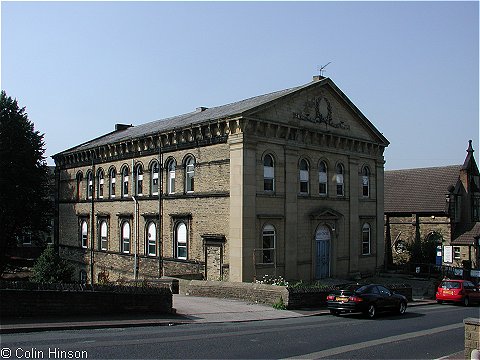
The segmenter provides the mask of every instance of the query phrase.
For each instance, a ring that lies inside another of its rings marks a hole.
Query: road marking
[[[425,330],[419,331],[398,335],[387,337],[386,338],[373,340],[360,343],[352,344],[315,352],[287,358],[285,359],[317,359],[327,357],[331,357],[343,353],[380,345],[398,341],[402,341],[421,336],[429,335],[437,333],[456,329],[465,327],[463,323],[453,324]]]

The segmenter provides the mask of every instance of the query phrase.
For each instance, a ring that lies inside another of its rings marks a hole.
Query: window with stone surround
[[[175,192],[175,180],[176,166],[176,162],[174,159],[170,159],[168,162],[166,167],[168,172],[167,181],[167,193],[170,194],[174,194]]]
[[[116,186],[115,188],[116,180],[116,172],[115,168],[111,168],[110,170],[109,187],[109,194],[110,198],[115,198],[116,192]]]
[[[129,171],[128,166],[124,166],[122,170],[122,197],[128,197],[129,191]]]
[[[275,227],[270,224],[265,224],[262,230],[262,263],[273,263],[275,258],[275,252],[276,234]]]
[[[159,187],[159,169],[158,162],[156,161],[154,161],[151,166],[151,195],[158,195]]]
[[[87,174],[87,199],[91,199],[93,194],[93,181],[94,181],[93,177],[93,173],[92,171],[88,171]]]
[[[135,195],[139,196],[143,196],[143,166],[140,164],[139,163],[136,167],[135,172]]]
[[[108,250],[108,228],[107,221],[105,220],[100,220],[99,230],[99,249],[104,251]]]
[[[86,219],[82,219],[80,222],[80,233],[81,247],[83,248],[87,248],[88,244],[88,223]]]
[[[362,183],[362,193],[363,197],[369,197],[370,195],[370,191],[369,193],[370,187],[370,171],[368,167],[369,166],[364,166],[362,170],[362,177],[361,175]]]
[[[299,165],[299,174],[300,190],[299,188],[300,194],[301,194],[305,195],[309,193],[309,165],[307,160],[305,159],[301,159]]]
[[[371,228],[369,224],[365,223],[362,228],[362,255],[370,255],[371,253]]]
[[[336,192],[337,196],[344,196],[344,168],[342,164],[340,163],[336,165]]]
[[[185,161],[185,191],[188,193],[194,192],[194,185],[195,165],[195,160],[192,156],[188,156]]]
[[[131,236],[130,227],[130,223],[127,219],[122,222],[121,229],[121,252],[124,253],[129,254],[130,252],[130,242]]]
[[[104,173],[103,169],[99,169],[97,177],[98,181],[97,188],[97,196],[99,199],[103,199],[104,195]]]
[[[175,231],[175,258],[180,259],[187,259],[188,252],[187,251],[188,235],[186,222],[181,221],[176,224]]]
[[[82,190],[83,176],[82,172],[78,172],[76,176],[76,199],[77,201],[81,199],[82,199]]]
[[[146,239],[146,255],[151,256],[156,256],[156,249],[157,245],[156,241],[157,235],[156,226],[155,222],[151,221],[150,220],[147,224]]]
[[[324,196],[328,195],[327,194],[328,175],[327,168],[325,161],[320,161],[319,166],[319,195]]]
[[[264,191],[267,192],[273,192],[274,190],[275,185],[274,170],[274,161],[272,155],[268,154],[264,156],[263,163],[264,185]]]

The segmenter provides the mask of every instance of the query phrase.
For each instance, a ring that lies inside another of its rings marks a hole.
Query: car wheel
[[[333,316],[337,316],[339,315],[339,311],[337,310],[330,309],[330,314],[335,315]]]
[[[466,307],[468,307],[470,303],[469,299],[468,297],[464,297],[463,301],[463,305]]]
[[[398,313],[402,315],[406,312],[407,306],[407,304],[406,303],[402,301],[399,306]]]
[[[366,314],[368,317],[372,319],[375,318],[376,314],[376,308],[374,304],[370,304],[368,307]]]
[[[442,304],[444,302],[441,300],[437,300],[438,305],[439,304]]]

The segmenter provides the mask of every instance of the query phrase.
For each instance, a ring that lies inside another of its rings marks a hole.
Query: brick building
[[[59,190],[57,232],[60,255],[75,262],[80,276],[96,281],[100,272],[108,273],[111,281],[120,278],[154,278],[163,275],[199,274],[208,279],[249,282],[266,274],[307,281],[332,276],[356,276],[373,272],[384,263],[383,202],[384,161],[383,153],[388,141],[329,78],[317,76],[308,84],[212,108],[199,107],[194,112],[137,126],[117,125],[115,131],[55,155],[57,181]]]
[[[446,265],[458,267],[469,266],[480,269],[480,182],[479,172],[473,153],[472,142],[470,140],[464,165],[385,171],[385,216],[387,249],[391,248],[391,254],[387,252],[387,258],[391,255],[393,263],[401,263],[408,260],[408,255],[405,249],[406,244],[412,242],[416,239],[423,241],[431,241],[436,245],[431,255],[431,262],[441,265]]]

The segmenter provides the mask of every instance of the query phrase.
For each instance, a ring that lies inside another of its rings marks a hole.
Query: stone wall
[[[2,300],[0,310],[0,317],[30,317],[52,315],[56,316],[79,315],[132,314],[159,314],[172,313],[172,293],[167,287],[150,292],[93,291],[77,291],[73,290],[63,291],[54,290],[0,289],[0,296]]]
[[[464,319],[465,331],[465,359],[474,359],[472,352],[477,349],[477,357],[479,355],[478,351],[480,351],[480,319],[476,318],[468,318]]]

